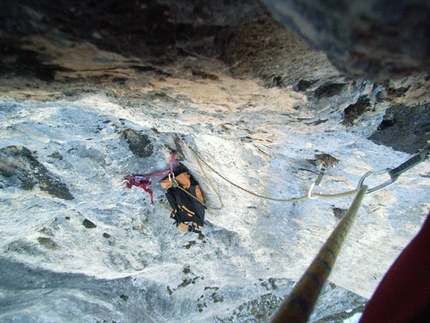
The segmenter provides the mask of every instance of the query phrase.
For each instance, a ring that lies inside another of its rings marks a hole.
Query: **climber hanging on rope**
[[[127,189],[133,186],[140,187],[150,195],[151,203],[153,205],[153,192],[149,187],[152,183],[150,178],[164,176],[160,184],[165,190],[165,196],[171,207],[172,207],[171,218],[175,220],[174,224],[181,230],[192,232],[199,233],[204,224],[205,208],[203,197],[199,184],[191,174],[186,167],[177,161],[173,152],[171,153],[170,168],[171,169],[144,175],[127,175],[124,179]]]
[[[165,196],[173,210],[171,213],[171,218],[175,220],[176,226],[181,230],[199,233],[204,224],[205,209],[203,197],[199,184],[184,166],[182,166],[162,180],[161,185],[165,190]]]

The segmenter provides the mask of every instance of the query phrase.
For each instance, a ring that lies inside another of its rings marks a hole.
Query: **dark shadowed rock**
[[[428,73],[430,65],[428,39],[430,35],[430,2],[423,0],[408,1],[346,0],[317,1],[305,0],[263,0],[266,7],[258,0],[222,1],[161,0],[144,3],[112,1],[106,4],[87,0],[80,1],[77,7],[73,1],[52,2],[39,0],[35,1],[5,2],[0,9],[0,28],[3,32],[0,36],[1,54],[6,58],[0,72],[5,73],[31,75],[45,81],[55,81],[57,72],[70,71],[70,67],[61,66],[54,62],[46,62],[48,54],[43,52],[43,45],[36,51],[25,46],[29,35],[49,35],[54,29],[58,35],[54,38],[75,39],[92,43],[102,49],[122,54],[128,57],[151,57],[146,61],[164,64],[182,56],[200,54],[211,56],[227,52],[231,40],[244,27],[251,35],[256,24],[262,24],[269,36],[255,37],[261,48],[245,44],[248,56],[241,56],[240,60],[249,60],[258,52],[265,48],[286,50],[291,43],[280,42],[272,46],[278,36],[276,31],[272,32],[264,22],[272,21],[269,11],[287,28],[295,31],[314,48],[325,52],[333,64],[341,71],[351,76],[379,80]],[[129,61],[130,67],[143,72],[158,71],[150,64],[142,65]],[[281,76],[274,75],[274,85],[283,85],[284,81]],[[121,76],[117,81],[125,81]]]
[[[427,147],[430,140],[430,104],[407,107],[401,105],[392,107],[388,109],[381,123],[378,128],[368,139],[372,140],[375,143],[391,147],[397,150],[406,152],[410,154],[415,154],[421,149]]]
[[[123,131],[123,133],[125,138],[128,144],[130,149],[135,155],[143,158],[150,157],[153,153],[154,148],[148,136],[132,129],[127,129]]]
[[[66,185],[55,178],[49,172],[46,167],[35,158],[30,150],[22,146],[9,146],[4,148],[0,149],[0,179],[3,183],[2,186],[5,187],[15,186],[27,190],[33,189],[35,185],[39,186],[41,190],[46,192],[51,195],[63,199],[68,200],[75,199],[69,191]]]
[[[346,84],[332,83],[325,83],[316,89],[315,94],[317,99],[320,99],[324,97],[331,97],[335,95],[339,95],[341,91],[345,88]]]
[[[359,118],[362,114],[369,110],[371,106],[370,101],[366,96],[363,96],[358,99],[356,103],[349,105],[344,111],[344,117],[343,124],[349,126],[353,125],[355,120]]]
[[[50,238],[46,237],[40,237],[37,239],[39,243],[48,249],[58,249],[60,248],[58,244]]]
[[[413,1],[403,0],[399,1],[359,0],[350,1],[342,0],[323,1],[305,0],[288,1],[284,0],[263,0],[269,9],[285,27],[295,30],[315,48],[326,52],[332,63],[340,70],[351,75],[378,80],[419,74],[430,70],[430,48],[428,44],[430,33],[430,2],[423,0]]]
[[[85,228],[90,229],[95,228],[98,226],[91,221],[87,219],[84,219],[83,223],[81,224],[83,224]]]

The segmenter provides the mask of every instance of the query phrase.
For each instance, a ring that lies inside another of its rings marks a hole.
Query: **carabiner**
[[[169,181],[171,182],[175,181],[175,177],[174,173],[169,172],[168,175]]]
[[[380,171],[370,171],[364,174],[359,181],[357,186],[357,190],[359,190],[362,188],[363,184],[366,179],[367,178],[372,175],[381,175],[385,173],[387,173],[390,175],[390,179],[383,183],[372,188],[368,189],[366,194],[374,192],[387,186],[390,185],[396,181],[398,177],[392,177],[390,173],[390,169],[388,168]]]
[[[403,173],[420,163],[424,161],[430,157],[430,146],[421,151],[421,152],[417,154],[399,166],[389,171],[389,174],[391,178],[396,178],[396,179]]]
[[[389,180],[373,188],[367,190],[367,193],[371,193],[389,185],[395,182],[399,177],[403,173],[420,163],[424,161],[430,157],[430,146],[429,146],[399,166],[393,169],[386,169],[378,172],[370,171],[363,175],[358,184],[357,189],[360,189],[363,185],[364,180],[371,175],[380,175],[387,172],[390,177]]]
[[[308,193],[307,197],[310,199],[314,199],[317,197],[313,196],[312,197],[312,192],[315,185],[315,183],[312,183],[309,190],[308,189]]]
[[[172,183],[172,187],[175,188],[179,186],[179,183],[176,181],[174,173],[168,173],[168,177],[170,182]]]
[[[321,165],[320,172],[315,183],[315,186],[319,186],[321,182],[323,177],[326,173],[327,172],[327,168],[323,165]]]

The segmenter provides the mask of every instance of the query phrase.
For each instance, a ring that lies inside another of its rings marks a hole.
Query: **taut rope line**
[[[297,323],[303,323],[307,322],[329,275],[349,231],[354,221],[359,208],[368,188],[367,186],[363,186],[357,194],[347,213],[342,219],[333,231],[311,264],[285,300],[277,312],[272,319],[272,323],[292,322]]]
[[[202,163],[208,167],[212,171],[221,178],[233,186],[254,196],[260,198],[277,202],[290,203],[308,199],[309,198],[319,197],[320,198],[341,198],[355,195],[358,191],[357,189],[342,193],[332,194],[325,194],[315,193],[306,195],[301,197],[286,199],[279,199],[266,196],[255,193],[233,182],[218,172],[197,154],[192,148],[187,146],[188,149],[192,152],[200,167],[206,179],[208,179],[206,173],[205,173],[201,164]],[[221,201],[219,194],[216,192],[220,201]],[[214,188],[212,183],[209,181],[212,188]]]

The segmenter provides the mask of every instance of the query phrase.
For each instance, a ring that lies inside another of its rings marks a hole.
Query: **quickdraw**
[[[365,194],[376,191],[395,182],[401,174],[430,157],[430,147],[428,147],[393,170],[387,169],[376,172],[372,171],[365,174],[360,180],[357,188],[358,192],[346,215],[342,219],[328,238],[313,261],[297,283],[294,288],[286,298],[271,320],[272,323],[285,322],[292,322],[303,323],[307,322],[312,312],[324,285],[330,274],[343,243],[353,223],[361,203]],[[370,189],[367,185],[363,185],[364,181],[371,175],[380,175],[385,173],[389,173],[391,179]],[[319,181],[311,185],[308,195],[312,199],[312,189]]]
[[[371,193],[381,189],[395,182],[399,177],[403,173],[430,157],[430,146],[429,146],[408,160],[397,167],[393,169],[388,168],[380,171],[370,171],[364,174],[360,180],[358,184],[357,189],[358,190],[363,186],[364,182],[369,176],[374,175],[381,175],[387,173],[391,178],[381,184],[377,185],[374,187],[367,190],[367,193]]]

